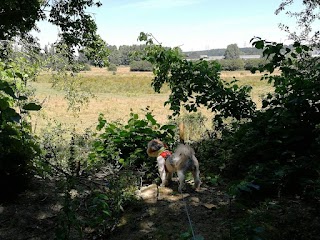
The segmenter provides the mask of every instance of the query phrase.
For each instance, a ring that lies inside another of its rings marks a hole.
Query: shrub
[[[28,96],[25,91],[23,81],[27,74],[27,72],[20,71],[17,65],[13,63],[4,62],[0,61],[0,146],[0,186],[1,192],[0,199],[9,198],[13,196],[26,187],[28,176],[30,172],[31,160],[39,153],[39,149],[34,139],[31,135],[31,124],[25,119],[29,110],[38,110],[41,108],[38,104],[28,102]]]
[[[255,68],[259,68],[266,64],[268,61],[266,59],[262,58],[258,59],[248,59],[244,60],[244,68],[245,70],[249,70],[249,71]]]
[[[294,43],[293,50],[287,49],[283,51],[283,45],[270,43],[265,46],[264,54],[272,56],[272,60],[259,70],[272,72],[279,67],[282,75],[265,75],[262,79],[267,79],[275,87],[275,92],[268,94],[262,102],[262,110],[257,112],[250,122],[239,125],[232,137],[224,138],[229,144],[232,156],[226,163],[226,176],[239,182],[240,190],[249,192],[251,187],[249,185],[253,183],[260,187],[259,193],[265,196],[272,194],[288,194],[314,198],[320,196],[320,184],[319,177],[320,167],[319,163],[320,135],[319,128],[320,124],[319,109],[320,96],[319,73],[318,67],[320,59],[308,57],[309,47]],[[257,41],[260,47],[265,45],[264,41]],[[247,186],[242,185],[246,182]]]
[[[85,63],[83,64],[82,65],[81,71],[91,71],[91,66],[88,64]]]
[[[151,63],[147,61],[132,61],[130,64],[130,71],[152,71],[153,69],[153,67]]]
[[[112,71],[116,72],[117,70],[117,66],[115,64],[111,63],[110,65],[109,63],[108,70],[108,71]]]
[[[243,70],[244,68],[244,60],[242,59],[222,59],[218,61],[221,66],[222,70],[228,71],[232,71]]]
[[[154,166],[154,161],[148,159],[146,152],[147,143],[154,138],[159,138],[169,145],[173,143],[175,125],[166,125],[160,126],[154,118],[151,112],[147,112],[144,119],[139,119],[138,114],[132,113],[130,115],[131,117],[125,125],[115,122],[108,123],[103,117],[103,115],[100,115],[97,130],[102,131],[98,136],[96,141],[94,142],[93,151],[90,155],[91,163],[96,164],[100,162],[103,165],[110,164],[113,166],[126,169],[127,168],[137,171],[142,171],[147,179],[154,179],[157,172]]]

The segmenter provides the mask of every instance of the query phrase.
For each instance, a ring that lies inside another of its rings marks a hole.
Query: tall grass
[[[103,113],[108,121],[127,121],[131,110],[139,114],[143,114],[143,110],[147,107],[152,110],[159,123],[164,123],[168,121],[167,116],[171,114],[168,106],[164,107],[164,103],[168,98],[170,91],[169,86],[164,86],[160,94],[154,92],[151,83],[154,76],[151,72],[137,73],[130,72],[129,68],[119,67],[115,74],[104,69],[94,68],[90,71],[79,73],[79,85],[81,89],[90,91],[96,96],[90,100],[88,105],[75,115],[67,111],[67,103],[64,97],[64,93],[57,89],[52,88],[50,82],[51,73],[41,73],[36,82],[31,84],[36,90],[36,95],[40,100],[44,102],[42,111],[36,115],[33,115],[33,119],[38,128],[44,127],[49,120],[55,120],[73,127],[78,131],[82,131],[86,128],[94,128],[96,124],[99,113]],[[252,94],[253,99],[259,107],[261,103],[261,96],[273,89],[264,81],[260,81],[261,74],[254,75],[247,71],[237,71],[235,72],[221,72],[221,78],[228,81],[234,77],[238,80],[240,85],[246,84],[253,87]],[[212,118],[212,113],[204,108],[199,110],[206,118],[209,123]]]

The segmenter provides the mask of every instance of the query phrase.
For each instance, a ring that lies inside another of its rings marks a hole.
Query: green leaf
[[[2,81],[0,79],[0,90],[4,91],[5,93],[14,98],[16,98],[14,92],[13,88],[10,86],[8,82]]]
[[[24,111],[25,110],[32,111],[38,111],[42,108],[41,105],[39,105],[35,103],[29,103],[23,106]]]
[[[260,41],[258,41],[254,43],[255,47],[255,48],[259,49],[263,49],[264,47],[264,41],[262,40]]]
[[[295,53],[291,53],[291,55],[293,58],[297,58],[297,55]]]
[[[303,45],[301,46],[304,51],[309,51],[310,49],[311,48],[305,45]]]
[[[302,48],[301,47],[297,47],[296,50],[296,51],[298,54],[302,53]]]
[[[126,165],[126,163],[124,159],[122,158],[121,158],[118,160],[120,164],[125,165]]]
[[[294,42],[293,47],[300,47],[301,44],[298,42]]]
[[[98,146],[95,150],[99,152],[103,151],[105,149],[104,146],[100,146],[102,145]]]
[[[25,96],[19,96],[18,100],[26,100],[29,99]]]
[[[21,116],[14,110],[16,109],[10,108],[6,108],[8,109],[4,109],[6,110],[2,112],[5,117],[6,120],[12,122],[19,122],[21,120]]]
[[[174,125],[164,125],[159,129],[162,130],[173,130],[177,127]]]
[[[149,121],[150,121],[152,125],[156,125],[157,122],[154,118],[151,113],[147,113],[146,116],[146,117],[148,120]]]
[[[0,110],[2,111],[6,109],[10,106],[8,101],[9,100],[5,98],[1,98],[0,101]]]

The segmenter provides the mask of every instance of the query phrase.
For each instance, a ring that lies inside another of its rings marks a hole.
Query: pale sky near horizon
[[[183,51],[187,51],[206,50],[216,48],[226,48],[228,44],[236,43],[240,47],[251,47],[250,39],[257,36],[270,41],[286,42],[287,38],[286,33],[278,28],[279,23],[283,23],[294,26],[294,19],[289,17],[283,13],[276,15],[274,13],[282,0],[271,0],[267,1],[263,0],[100,0],[103,5],[99,8],[91,8],[86,11],[94,14],[93,15],[98,27],[98,34],[110,45],[126,45],[141,44],[137,40],[140,32],[145,32],[152,33],[156,38],[160,42],[165,46],[171,47],[180,46]],[[38,36],[42,46],[49,43],[53,43],[57,38],[57,27],[52,26],[48,23],[38,23],[41,32]],[[290,9],[295,8],[293,5]]]

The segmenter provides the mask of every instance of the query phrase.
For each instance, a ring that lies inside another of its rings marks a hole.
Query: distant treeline
[[[110,50],[109,61],[112,66],[114,71],[116,66],[124,65],[126,66],[130,66],[131,71],[152,71],[152,65],[148,62],[142,61],[140,57],[132,53],[139,51],[143,51],[146,45],[133,45],[129,46],[127,45],[123,45],[118,48],[115,46],[108,46],[109,50]],[[230,71],[241,70],[249,70],[253,68],[260,66],[267,61],[264,59],[223,59],[221,60],[217,60],[220,64],[222,70]],[[186,56],[184,57],[194,59],[199,59],[200,55],[215,56],[223,56],[226,50],[227,49],[214,49],[206,51],[184,52],[180,51]],[[254,48],[240,48],[241,55],[261,55],[262,51]]]
[[[138,63],[136,62],[142,60],[137,56],[133,56],[132,53],[136,51],[143,51],[146,45],[133,45],[129,46],[127,45],[123,45],[118,48],[110,45],[108,47],[110,51],[109,60],[111,64],[115,64],[116,66],[123,65],[129,65],[134,64],[133,68],[136,69]],[[210,50],[199,51],[187,52],[182,52],[186,58],[193,59],[199,59],[201,55],[207,55],[208,57],[213,56],[224,56],[226,49],[212,49]],[[254,48],[251,48],[239,48],[241,52],[240,55],[262,55],[262,50]],[[139,64],[145,66],[150,69],[149,65],[145,63]],[[252,60],[255,61],[260,61],[258,60]],[[243,62],[245,61],[240,61]]]
[[[192,59],[198,59],[201,57],[199,56],[207,55],[208,57],[213,56],[224,56],[226,50],[225,48],[222,48],[218,49],[214,49],[198,51],[194,51],[184,52],[187,58]],[[239,48],[240,52],[240,55],[262,55],[262,51],[263,50],[250,47],[245,47],[247,48]]]

